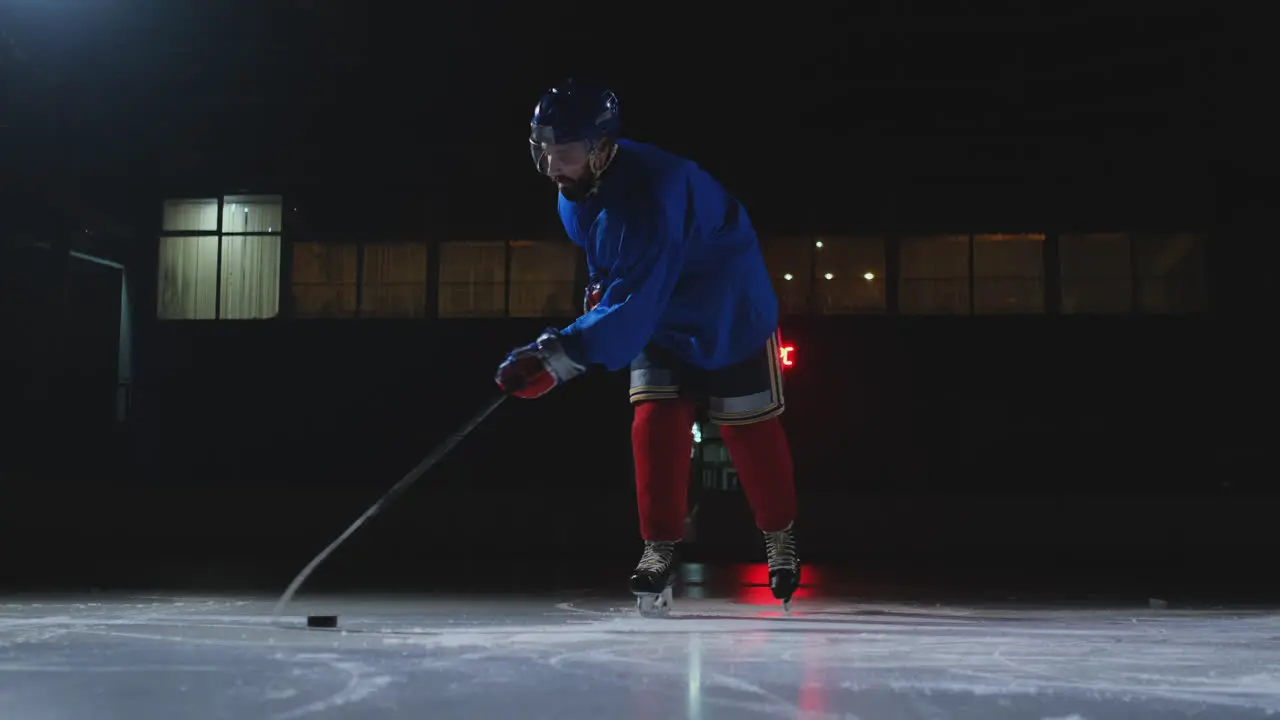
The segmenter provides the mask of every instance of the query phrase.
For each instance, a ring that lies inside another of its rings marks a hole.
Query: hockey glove
[[[504,392],[523,398],[530,399],[542,396],[559,384],[585,372],[585,368],[572,360],[565,354],[558,336],[554,330],[547,330],[533,343],[513,350],[500,365],[494,380]]]
[[[598,278],[594,278],[587,286],[584,293],[583,310],[584,314],[591,312],[601,301],[605,292],[605,288],[602,280]]]

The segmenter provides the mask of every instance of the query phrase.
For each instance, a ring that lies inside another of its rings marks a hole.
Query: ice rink
[[[300,596],[275,623],[270,616],[275,597],[114,594],[0,597],[0,718],[7,720],[169,720],[331,718],[522,718],[575,719],[777,718],[1101,720],[1105,718],[1263,718],[1280,709],[1280,617],[1271,612],[1129,608],[1089,609],[1010,605],[892,604],[798,597],[788,618],[764,588],[747,588],[731,597],[678,597],[670,619],[640,619],[627,596],[572,593],[544,596]],[[306,629],[306,614],[339,614],[337,630]]]

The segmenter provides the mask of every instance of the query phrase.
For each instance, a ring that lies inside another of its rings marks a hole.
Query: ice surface
[[[1280,710],[1280,616],[1270,613],[936,606],[797,599],[790,618],[762,591],[729,599],[678,599],[670,619],[640,619],[626,597],[299,597],[273,625],[271,597],[101,596],[0,598],[0,719],[17,720],[380,718],[733,719],[778,718],[1100,720],[1106,718],[1254,718]],[[337,630],[306,629],[306,614],[340,614]]]

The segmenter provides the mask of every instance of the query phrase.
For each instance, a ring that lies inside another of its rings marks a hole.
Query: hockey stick
[[[450,437],[443,442],[429,455],[392,487],[335,540],[315,557],[293,580],[275,606],[272,615],[272,622],[277,620],[282,610],[291,600],[300,587],[314,570],[338,547],[367,521],[383,509],[388,504],[401,495],[490,415],[508,396],[503,393],[490,403]]]

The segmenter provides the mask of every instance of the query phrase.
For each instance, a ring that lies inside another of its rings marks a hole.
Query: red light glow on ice
[[[752,563],[734,566],[734,583],[740,587],[748,587],[752,586],[761,587],[767,590],[769,585],[768,565],[764,563]],[[801,588],[819,584],[821,569],[813,566],[803,566]]]
[[[735,589],[733,593],[733,602],[744,605],[758,605],[764,607],[763,614],[776,614],[771,611],[776,610],[778,615],[782,612],[777,599],[773,598],[769,585],[768,570],[767,563],[741,565],[735,568]],[[818,576],[819,571],[810,566],[805,566],[802,570],[802,578],[801,585],[792,597],[798,600],[814,597],[814,586],[820,582]]]

